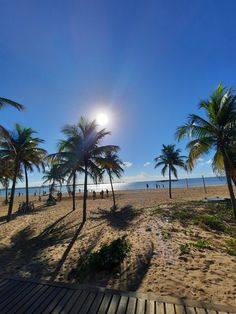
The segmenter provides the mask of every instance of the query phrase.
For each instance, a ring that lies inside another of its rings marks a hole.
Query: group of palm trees
[[[30,128],[25,128],[18,124],[15,125],[14,131],[9,131],[0,125],[0,181],[6,190],[6,203],[8,203],[8,192],[9,182],[12,182],[9,204],[8,209],[7,221],[11,221],[15,191],[17,180],[25,179],[26,191],[26,208],[30,207],[29,202],[28,173],[32,171],[36,167],[38,170],[43,169],[45,182],[51,182],[50,194],[52,194],[56,183],[62,184],[66,182],[68,186],[72,185],[73,210],[75,210],[75,195],[77,178],[79,174],[84,174],[83,218],[83,222],[86,222],[87,187],[88,177],[91,177],[94,182],[101,182],[106,171],[111,184],[113,199],[113,205],[112,209],[116,210],[115,196],[112,181],[114,176],[119,178],[123,171],[122,162],[118,156],[119,147],[114,145],[101,145],[102,140],[110,133],[103,129],[99,130],[95,120],[90,122],[82,117],[78,123],[74,125],[67,125],[61,130],[65,138],[58,143],[58,152],[49,155],[46,150],[39,146],[45,141],[35,136],[37,132]],[[24,108],[21,104],[0,97],[0,108],[6,105],[10,105],[20,110]]]
[[[24,128],[17,123],[14,131],[10,132],[0,125],[0,181],[6,189],[6,200],[10,180],[12,184],[7,220],[11,219],[15,190],[16,181],[25,178],[26,188],[26,204],[29,204],[28,189],[28,173],[36,167],[45,171],[44,180],[51,183],[50,193],[52,193],[57,182],[61,185],[65,182],[72,187],[73,210],[75,210],[75,201],[76,183],[78,175],[84,174],[83,217],[83,221],[86,222],[87,181],[89,176],[96,183],[101,181],[105,171],[110,180],[113,197],[113,209],[116,210],[115,196],[112,181],[114,176],[119,178],[123,171],[123,164],[118,155],[119,147],[114,145],[101,145],[102,140],[110,133],[105,129],[99,130],[96,121],[89,122],[82,117],[76,125],[67,125],[61,130],[65,138],[58,143],[58,152],[49,155],[39,145],[45,141],[35,136],[35,131],[30,128]],[[163,145],[162,154],[155,158],[155,168],[163,165],[162,172],[164,176],[168,170],[169,182],[169,197],[172,198],[171,187],[171,175],[177,178],[177,171],[176,166],[191,172],[198,159],[212,150],[216,151],[212,163],[213,172],[226,176],[234,217],[236,219],[236,204],[232,181],[236,184],[236,96],[231,88],[226,88],[220,83],[209,99],[200,101],[199,109],[203,111],[204,117],[194,114],[189,115],[186,123],[178,128],[176,134],[177,141],[187,136],[190,140],[187,146],[189,153],[188,157],[182,156],[180,150],[175,148],[175,145]],[[4,98],[0,98],[0,109],[8,104],[20,110],[25,109],[22,105]]]
[[[162,173],[164,176],[168,168],[169,176],[169,195],[171,199],[171,172],[177,179],[177,171],[175,165],[190,171],[191,171],[198,160],[203,156],[207,154],[212,150],[215,152],[212,162],[213,171],[217,174],[225,174],[232,206],[234,218],[236,218],[236,204],[232,181],[236,184],[236,96],[233,91],[233,88],[225,88],[221,82],[216,89],[207,100],[202,100],[199,105],[199,110],[203,111],[204,117],[194,114],[190,114],[185,124],[177,128],[176,136],[177,140],[181,140],[182,138],[186,137],[190,140],[187,145],[189,153],[188,157],[180,156],[180,149],[175,149],[175,145],[163,145],[162,154],[155,158],[156,167],[163,165]]]

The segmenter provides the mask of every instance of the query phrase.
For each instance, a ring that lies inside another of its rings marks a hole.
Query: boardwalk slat
[[[95,298],[90,308],[88,313],[91,314],[97,313],[98,310],[102,301],[103,297],[104,297],[104,293],[98,293]]]
[[[57,314],[61,312],[63,312],[63,310],[66,304],[69,303],[74,293],[74,291],[72,290],[67,290],[66,294],[65,295],[54,308],[52,311],[53,314]]]
[[[24,304],[25,297],[26,297],[30,294],[32,290],[33,290],[38,286],[35,284],[31,284],[24,289],[25,290],[20,291],[20,293],[12,300],[9,303],[4,309],[4,311],[7,311],[14,312]]]
[[[195,308],[197,314],[206,314],[206,313],[205,309],[201,308]]]
[[[131,313],[129,314],[135,313],[136,309],[136,303],[137,299],[133,297],[129,297],[127,309],[127,313]]]
[[[164,303],[156,302],[155,301],[156,309],[156,314],[165,314],[165,312]]]
[[[84,314],[88,312],[91,307],[96,296],[96,293],[94,292],[90,292],[88,296],[82,307],[83,308],[81,308],[79,313]]]
[[[106,313],[107,310],[111,299],[112,298],[112,294],[110,293],[106,293],[108,294],[105,294],[101,304],[97,313],[99,314],[103,314]]]
[[[137,314],[144,314],[145,312],[145,300],[143,299],[138,298],[137,302],[136,311]]]
[[[152,300],[147,300],[146,307],[146,314],[155,314],[155,302]]]
[[[15,286],[13,281],[13,285],[11,287],[10,292],[8,288],[7,292],[8,293],[3,296],[2,294],[0,297],[1,301],[2,301],[0,305],[0,310],[5,310],[5,308],[9,303],[12,304],[12,303],[18,296],[19,295],[29,286],[32,284],[28,283],[21,283],[16,285],[15,283]]]
[[[107,309],[107,314],[112,314],[116,313],[120,299],[120,296],[115,294],[114,294],[110,303],[108,310]]]
[[[10,295],[11,294],[18,289],[18,287],[13,281],[9,281],[2,287],[1,288],[3,289],[0,289],[0,305],[1,307],[1,302],[5,301],[6,297],[9,297]],[[26,284],[24,283],[20,283],[21,284],[18,286],[22,286]]]
[[[175,311],[174,304],[166,303],[165,304],[166,313],[171,314],[175,314]]]
[[[189,314],[196,314],[196,312],[194,308],[192,307],[188,307],[187,305],[186,309],[186,313]]]
[[[178,314],[186,314],[185,309],[183,305],[176,305],[175,303],[175,313]]]
[[[55,290],[55,288],[51,286],[47,286],[46,288],[37,300],[27,309],[28,313],[33,313],[39,308],[42,303],[44,303],[45,299]]]
[[[51,312],[56,306],[63,298],[67,292],[67,290],[66,289],[57,287],[55,290],[55,293],[54,293],[47,298],[40,308],[36,310],[34,314],[41,313],[51,313]]]
[[[79,290],[75,290],[70,300],[69,301],[60,312],[61,313],[69,313],[76,301],[82,293],[82,291],[80,288]]]
[[[217,311],[213,310],[208,310],[207,308],[207,314],[217,314]]]
[[[17,309],[17,314],[21,314],[26,312],[26,309],[32,305],[41,295],[46,288],[47,290],[47,286],[39,284],[38,284],[36,288],[32,290],[32,292],[26,297],[28,298],[24,298],[24,302],[21,306],[21,307]]]
[[[83,305],[87,298],[89,294],[89,291],[87,290],[83,290],[82,294],[79,297],[74,304],[70,312],[71,313],[79,313],[80,309]]]
[[[117,313],[118,314],[125,314],[126,312],[127,305],[128,301],[128,297],[122,295],[118,306]]]

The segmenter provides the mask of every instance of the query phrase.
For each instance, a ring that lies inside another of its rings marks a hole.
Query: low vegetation
[[[205,240],[200,240],[196,241],[196,242],[192,244],[192,246],[200,249],[205,249],[210,248],[210,247],[209,243]]]
[[[81,255],[78,261],[76,268],[72,272],[73,277],[77,277],[80,281],[88,275],[90,275],[100,271],[112,271],[122,263],[127,254],[130,250],[131,246],[130,242],[124,237],[123,238],[119,238],[113,241],[109,244],[105,244],[97,251],[93,252],[89,251],[83,255]]]
[[[236,240],[234,239],[227,239],[229,240],[225,240],[227,252],[229,255],[236,256]]]

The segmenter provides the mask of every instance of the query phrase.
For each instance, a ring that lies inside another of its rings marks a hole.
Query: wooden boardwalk
[[[223,306],[207,305],[202,303],[185,301],[181,299],[174,298],[156,297],[155,295],[117,291],[113,290],[81,285],[69,284],[43,281],[27,280],[19,278],[8,278],[0,280],[0,313],[69,313],[92,313],[90,314],[100,313],[115,314],[130,313],[145,314],[143,313],[156,314],[217,314],[236,313],[236,308],[228,306]]]

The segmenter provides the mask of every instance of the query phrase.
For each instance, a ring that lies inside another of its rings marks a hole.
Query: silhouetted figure
[[[149,185],[147,183],[146,186],[147,190],[149,187]]]
[[[21,193],[19,191],[18,196],[21,196]],[[9,194],[8,193],[8,195],[9,195]]]
[[[104,197],[104,192],[103,189],[100,193],[102,200]]]
[[[158,188],[157,184],[156,183],[156,188]]]
[[[163,187],[164,189],[164,184],[162,185]]]
[[[93,200],[97,199],[96,198],[96,193],[97,192],[93,191]]]
[[[39,195],[39,199],[38,197],[39,202],[41,202],[41,195]]]
[[[107,188],[106,191],[106,196],[109,197],[109,192]]]

